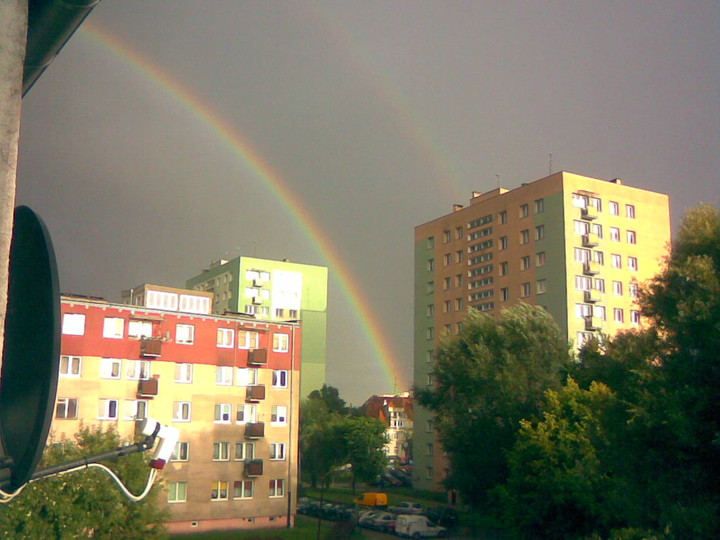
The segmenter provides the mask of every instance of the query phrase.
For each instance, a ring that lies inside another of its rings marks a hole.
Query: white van
[[[447,530],[430,522],[426,516],[420,515],[399,515],[396,520],[395,533],[399,536],[411,538],[428,538],[443,537],[447,536]]]

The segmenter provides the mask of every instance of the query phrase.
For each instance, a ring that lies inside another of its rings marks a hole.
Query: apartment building
[[[414,341],[414,380],[416,386],[431,385],[435,349],[439,341],[460,331],[468,307],[492,314],[521,301],[542,306],[550,313],[567,337],[578,347],[592,336],[611,335],[622,329],[637,327],[642,323],[635,301],[639,285],[657,273],[670,241],[669,199],[666,195],[624,185],[620,179],[600,180],[563,171],[510,190],[501,187],[485,193],[474,192],[468,206],[454,205],[451,213],[415,228]],[[416,486],[427,489],[439,489],[446,470],[441,448],[435,439],[431,416],[427,410],[417,407],[414,449],[427,449],[415,455]]]
[[[412,461],[412,441],[414,416],[413,411],[413,401],[408,392],[397,395],[391,394],[375,395],[370,397],[360,408],[360,413],[370,417],[380,419],[386,426],[387,443],[383,449],[389,458],[404,464]]]
[[[148,416],[180,430],[180,437],[170,461],[161,473],[166,487],[161,498],[170,510],[169,532],[180,533],[219,529],[284,527],[294,522],[297,471],[300,353],[300,326],[295,322],[265,321],[249,317],[211,315],[212,294],[145,284],[122,295],[134,304],[115,304],[96,298],[65,296],[61,298],[62,328],[60,374],[51,436],[55,441],[71,438],[81,425],[114,426],[122,437],[132,439],[137,433],[138,421]]]
[[[328,268],[291,262],[287,260],[278,261],[251,257],[238,257],[231,260],[217,260],[199,274],[186,281],[186,288],[215,294],[212,307],[213,313],[221,314],[229,312],[252,315],[264,320],[281,321],[301,321],[303,330],[301,382],[301,397],[307,397],[314,389],[320,389],[326,380],[327,303]]]

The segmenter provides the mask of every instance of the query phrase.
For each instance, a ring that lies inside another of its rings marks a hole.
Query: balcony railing
[[[595,303],[599,301],[600,301],[600,292],[594,289],[592,290],[585,290],[584,293],[584,302],[589,303]]]
[[[253,385],[247,387],[246,392],[246,401],[260,401],[265,399],[265,385]]]
[[[248,357],[248,364],[254,366],[263,366],[267,364],[267,349],[250,349]]]
[[[585,329],[588,331],[598,331],[601,327],[601,321],[598,317],[586,316],[585,319]]]
[[[141,356],[146,357],[161,357],[162,341],[160,338],[142,338],[140,344]]]
[[[593,220],[597,219],[597,212],[595,208],[593,207],[587,206],[589,207],[581,208],[581,217],[586,220]]]
[[[586,275],[595,275],[599,273],[600,269],[599,264],[593,261],[588,261],[583,264],[583,273]]]
[[[138,385],[138,389],[137,393],[138,397],[158,396],[158,390],[159,382],[157,378],[152,378],[145,380],[140,380]]]
[[[246,463],[244,469],[245,475],[248,477],[255,477],[262,476],[263,472],[263,460],[260,459],[251,460]]]
[[[598,238],[597,234],[593,233],[590,233],[582,235],[582,243],[583,247],[597,247],[598,243]]]
[[[251,439],[258,439],[264,437],[264,423],[260,422],[255,423],[247,423],[245,426],[245,437]]]

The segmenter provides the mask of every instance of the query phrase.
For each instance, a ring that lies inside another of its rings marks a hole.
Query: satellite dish
[[[60,299],[55,255],[49,233],[43,221],[29,207],[21,206],[15,209],[14,225],[10,255],[8,298],[0,388],[0,487],[13,492],[28,482],[36,468],[45,447],[53,416],[57,387],[60,347]]]

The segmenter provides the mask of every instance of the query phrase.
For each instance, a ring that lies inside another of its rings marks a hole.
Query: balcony
[[[590,233],[582,235],[582,243],[583,247],[598,247],[598,238],[597,234],[593,233]]]
[[[249,439],[258,439],[264,437],[264,423],[260,422],[254,423],[247,423],[245,426],[245,437]]]
[[[140,342],[140,352],[141,356],[146,357],[161,357],[162,341],[160,338],[142,338]]]
[[[595,331],[600,330],[601,326],[601,321],[598,317],[587,316],[585,319],[585,329],[588,331]]]
[[[158,392],[159,382],[157,378],[152,378],[147,380],[140,380],[138,386],[137,397],[150,397],[157,396]]]
[[[583,271],[584,275],[592,276],[598,274],[600,270],[600,267],[598,263],[593,261],[588,261],[583,264]]]
[[[261,401],[265,399],[265,385],[253,385],[247,387],[246,394],[246,401],[251,402]]]
[[[262,476],[263,472],[263,460],[259,459],[255,459],[246,462],[244,469],[245,475],[248,477],[257,477]]]
[[[250,349],[248,357],[248,364],[252,366],[265,366],[267,363],[267,349]]]
[[[589,221],[597,219],[598,215],[597,217],[596,209],[593,207],[587,206],[589,207],[581,208],[581,218]]]
[[[592,290],[585,290],[584,293],[584,302],[587,303],[595,303],[600,301],[600,292],[594,289]]]

